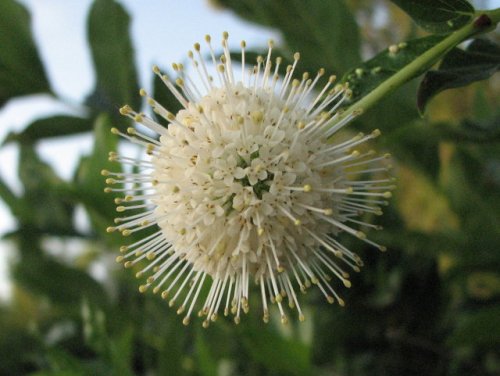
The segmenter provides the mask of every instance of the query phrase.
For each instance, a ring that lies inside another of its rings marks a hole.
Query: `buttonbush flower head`
[[[295,310],[299,321],[305,320],[298,296],[314,285],[330,303],[345,304],[337,291],[339,286],[351,287],[350,271],[358,272],[363,263],[359,256],[339,242],[339,233],[346,233],[380,249],[385,248],[368,239],[359,228],[379,228],[364,221],[366,215],[381,215],[381,207],[391,195],[391,178],[387,176],[386,155],[376,156],[373,151],[366,151],[365,143],[379,135],[379,131],[347,137],[341,131],[358,113],[344,114],[341,109],[351,94],[347,85],[335,84],[335,76],[325,78],[323,68],[311,77],[307,72],[297,79],[294,74],[300,56],[296,52],[291,65],[284,67],[281,57],[272,59],[272,41],[266,56],[259,58],[251,69],[246,68],[245,42],[241,43],[241,69],[234,69],[228,46],[228,35],[224,33],[222,41],[222,55],[217,59],[209,35],[206,40],[209,59],[205,62],[199,43],[188,54],[193,66],[193,76],[187,74],[181,64],[172,64],[179,77],[173,81],[154,66],[154,71],[183,106],[175,115],[141,90],[154,112],[168,121],[167,127],[125,105],[120,112],[157,134],[156,138],[130,127],[127,134],[112,131],[146,148],[146,157],[140,160],[112,153],[109,158],[134,167],[128,172],[103,171],[109,185],[106,191],[119,193],[116,211],[124,213],[108,231],[119,231],[126,236],[143,230],[147,235],[121,248],[122,254],[116,259],[127,267],[137,267],[137,276],[146,278],[139,291],[151,290],[178,307],[177,311],[186,325],[195,314],[203,318],[205,327],[221,313],[233,315],[236,323],[249,311],[251,293],[260,294],[263,321],[269,321],[271,304],[276,304],[283,323],[287,323],[289,312]]]

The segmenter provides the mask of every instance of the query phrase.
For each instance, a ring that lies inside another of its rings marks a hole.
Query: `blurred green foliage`
[[[128,31],[130,18],[117,0],[95,0],[89,13],[88,36],[97,75],[96,89],[86,101],[87,117],[56,116],[35,121],[19,134],[10,134],[4,142],[15,143],[20,149],[19,177],[24,188],[20,196],[0,180],[0,196],[16,218],[18,227],[4,238],[18,248],[18,256],[11,267],[14,289],[12,299],[0,306],[0,375],[245,375],[496,375],[500,373],[500,120],[498,79],[440,94],[429,105],[424,119],[416,111],[416,82],[407,84],[357,120],[352,127],[358,130],[381,129],[385,135],[376,147],[392,152],[399,189],[383,217],[376,220],[386,228],[372,237],[388,246],[388,252],[381,255],[359,243],[352,245],[365,260],[365,269],[353,278],[353,288],[345,292],[346,307],[330,306],[312,291],[307,298],[307,322],[283,325],[273,318],[267,326],[252,311],[239,326],[222,319],[206,331],[197,322],[186,328],[163,300],[150,294],[140,295],[133,277],[112,263],[122,239],[105,232],[115,215],[111,196],[104,194],[100,170],[107,167],[107,152],[116,148],[117,138],[108,131],[112,126],[123,128],[129,125],[116,111],[125,102],[140,108],[133,50]],[[388,1],[349,0],[313,1],[217,0],[217,4],[252,22],[281,30],[284,41],[278,48],[287,59],[296,50],[302,52],[301,70],[315,71],[324,66],[328,72],[349,78],[368,51],[424,35],[402,11]],[[14,0],[0,1],[0,106],[15,96],[52,92],[30,32],[29,14]],[[37,141],[47,137],[63,138],[76,133],[94,133],[94,151],[81,160],[71,182],[62,180],[36,153]],[[447,21],[468,22],[471,9],[466,1],[444,1],[452,6],[437,14],[429,1],[426,8],[408,10],[420,25],[442,32]],[[83,207],[90,218],[91,230],[81,232],[74,223],[75,208]],[[411,49],[407,60],[385,64],[387,50],[374,59],[377,65],[386,65],[386,77],[413,58]],[[154,95],[175,111],[174,99],[155,81]],[[96,282],[88,272],[95,263],[106,265],[106,281]],[[387,22],[380,26],[371,15],[377,10],[389,14]],[[65,251],[76,242],[82,250],[75,258],[64,257]],[[377,85],[359,78],[361,96]],[[404,8],[405,1],[393,1]],[[499,36],[493,33],[491,45]]]

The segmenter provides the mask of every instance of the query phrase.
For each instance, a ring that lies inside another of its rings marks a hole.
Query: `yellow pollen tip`
[[[134,116],[134,121],[139,122],[139,123],[143,121],[143,116],[139,114],[138,114]]]
[[[165,290],[165,292],[164,290],[161,294],[162,299],[167,299],[167,298],[169,294],[169,292]]]
[[[155,64],[152,68],[153,72],[156,74],[160,74],[160,70],[158,66],[156,65]]]
[[[127,209],[123,206],[118,206],[117,208],[116,206],[116,211],[118,212],[122,212],[126,210]]]
[[[148,287],[147,285],[143,285],[139,286],[139,292],[142,293],[146,292],[146,291]]]
[[[323,212],[325,216],[326,215],[329,216],[333,214],[333,210],[329,208],[327,210],[326,208]]]
[[[286,315],[282,315],[281,318],[281,323],[284,325],[288,324],[288,319]]]
[[[331,296],[327,296],[327,300],[329,304],[333,304],[334,302],[334,298]]]
[[[246,46],[246,41],[242,40],[240,43],[240,47],[243,48],[247,47]]]
[[[350,288],[352,284],[351,283],[349,280],[345,279],[341,281],[343,282],[343,283],[346,288]]]
[[[129,268],[133,266],[133,263],[130,261],[126,261],[128,262],[125,262],[124,266],[125,268]]]
[[[123,236],[128,236],[132,233],[131,230],[125,229],[127,230],[123,230],[122,233]]]
[[[390,198],[392,197],[392,193],[389,191],[385,192],[383,194],[384,199],[385,198]]]
[[[114,227],[109,226],[111,227],[107,227],[106,231],[107,233],[111,233],[115,231],[117,229]]]
[[[113,190],[109,187],[105,187],[107,188],[104,188],[104,192],[107,193],[111,193],[112,191]]]
[[[374,137],[377,137],[381,135],[381,131],[378,129],[374,129],[376,130],[372,131],[371,135]]]
[[[130,113],[130,109],[129,106],[124,106],[120,108],[119,111],[121,115],[128,115]]]
[[[109,178],[105,180],[106,184],[110,184],[111,185],[116,183],[116,180],[112,178]]]
[[[139,91],[140,96],[147,96],[147,93],[145,89],[141,88]]]
[[[301,221],[298,219],[297,218],[294,222],[295,227],[296,226],[300,226],[301,225]]]
[[[391,45],[390,47],[389,45],[388,51],[389,49],[389,53],[393,54],[397,54],[395,53],[399,52],[399,47],[396,45]]]
[[[111,133],[117,135],[115,134],[119,134],[119,130],[117,128],[113,127],[112,129],[111,127]]]
[[[264,233],[264,229],[261,227],[260,226],[257,230],[257,232],[258,236],[262,236]]]
[[[360,154],[360,152],[356,150],[352,152],[351,155],[353,157],[358,157]]]
[[[384,252],[387,251],[387,247],[383,246],[380,246],[378,247],[380,251]]]
[[[101,169],[101,175],[103,176],[107,176],[111,173],[107,170],[103,169],[102,171]]]
[[[135,129],[136,128],[130,127],[127,128],[127,133],[132,134],[130,135],[135,135],[137,133]]]
[[[303,122],[299,122],[297,125],[297,127],[299,130],[304,129],[305,125],[305,123]]]
[[[119,249],[121,253],[123,253],[127,251],[128,249],[128,247],[126,246],[121,246]]]
[[[293,56],[294,60],[296,60],[296,61],[300,59],[300,54],[299,52],[295,52]]]
[[[345,306],[345,304],[344,300],[343,300],[339,298],[338,300],[338,304],[343,307]]]
[[[304,192],[310,192],[312,190],[312,186],[309,184],[305,184],[303,188]]]
[[[121,256],[117,256],[115,259],[115,260],[117,263],[121,263],[123,261],[124,257],[120,255]]]
[[[360,239],[366,239],[366,235],[365,233],[361,231],[357,231],[356,233],[356,237],[358,237]]]

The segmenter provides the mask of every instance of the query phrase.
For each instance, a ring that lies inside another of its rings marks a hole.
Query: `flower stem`
[[[478,11],[470,23],[454,32],[437,44],[429,49],[399,71],[386,80],[360,100],[351,106],[343,113],[342,117],[346,117],[356,111],[365,111],[371,107],[387,95],[413,78],[423,71],[427,70],[449,51],[465,40],[475,35],[491,31],[495,29],[500,20],[500,8],[489,11]]]

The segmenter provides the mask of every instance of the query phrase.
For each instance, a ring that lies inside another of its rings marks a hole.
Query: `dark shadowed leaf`
[[[297,0],[289,1],[284,0],[270,1],[245,0],[241,1],[235,0],[218,0],[217,3],[234,10],[239,16],[262,25],[274,27],[282,31],[288,48],[290,52],[300,51],[301,55],[301,63],[302,69],[315,71],[323,66],[330,73],[344,72],[350,67],[359,62],[360,58],[359,51],[359,33],[356,22],[345,2],[341,0],[312,0],[307,2],[307,6],[301,1]]]
[[[128,104],[139,110],[140,100],[138,93],[137,73],[135,69],[133,49],[129,35],[129,17],[121,5],[113,0],[96,0],[91,8],[88,20],[88,36],[97,77],[96,89],[87,102],[98,111],[106,111],[114,115],[118,115],[118,109],[123,105]]]
[[[23,206],[31,208],[29,211],[23,210],[24,216],[19,218],[21,226],[26,226],[34,228],[41,232],[46,232],[47,234],[68,235],[76,235],[72,225],[73,202],[72,198],[71,189],[68,184],[58,177],[53,170],[51,166],[42,161],[31,147],[22,145],[21,150],[20,159],[19,176],[24,187]]]
[[[484,308],[473,313],[465,314],[459,318],[457,327],[449,339],[449,343],[461,346],[496,346],[500,345],[500,305]]]
[[[474,9],[470,3],[466,0],[390,0],[409,14],[418,25],[427,30],[436,33],[449,33],[459,28],[467,23],[472,17],[474,13]]]
[[[427,72],[422,81],[419,88],[417,101],[419,110],[423,112],[429,100],[440,92],[447,89],[465,86],[476,81],[487,79],[500,69],[500,46],[491,41],[483,39],[475,39],[464,51],[456,47],[446,55],[440,65],[438,70],[432,70]]]
[[[160,78],[155,74],[153,77],[153,93],[152,97],[165,108],[172,113],[175,114],[183,107],[180,103],[166,86]],[[169,123],[159,115],[154,114],[156,120],[165,125]]]
[[[352,69],[344,75],[343,81],[349,83],[349,86],[353,92],[353,96],[350,102],[356,102],[392,76],[419,56],[442,40],[444,38],[436,35],[417,39],[391,46],[374,57],[356,68]],[[415,73],[415,77],[424,72],[429,67],[422,67],[422,71]],[[408,77],[409,80],[414,77]]]
[[[30,18],[29,14],[24,7],[17,2],[12,0],[2,0],[0,3],[0,107],[12,97],[45,92],[50,92],[50,87],[32,37],[30,27]]]
[[[87,132],[92,130],[92,123],[90,119],[64,115],[54,116],[54,117],[39,119],[30,124],[25,130],[19,133],[10,133],[5,139],[4,143],[15,141],[24,142],[33,142],[45,138],[73,135],[79,133]]]

